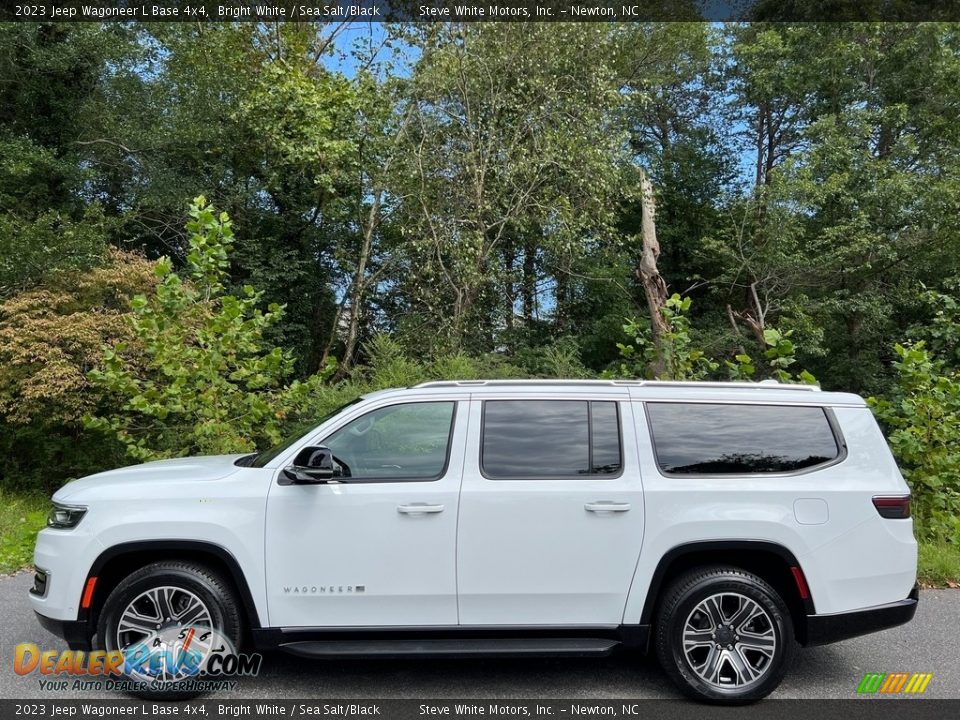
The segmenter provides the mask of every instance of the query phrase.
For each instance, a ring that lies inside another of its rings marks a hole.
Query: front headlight
[[[63,505],[55,502],[49,513],[47,521],[47,526],[51,528],[62,529],[67,529],[75,527],[81,520],[87,511],[86,507]]]

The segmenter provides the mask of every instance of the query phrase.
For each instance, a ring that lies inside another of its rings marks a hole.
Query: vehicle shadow
[[[680,696],[653,658],[623,651],[604,658],[443,659],[313,660],[277,653],[266,654],[260,674],[255,678],[241,678],[231,696],[248,697],[313,698],[319,695],[342,698],[643,698],[674,699]]]

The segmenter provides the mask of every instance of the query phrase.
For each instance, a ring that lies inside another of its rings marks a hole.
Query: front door
[[[316,443],[328,446],[343,469],[343,483],[320,485],[280,485],[275,479],[269,493],[266,514],[266,574],[269,622],[275,627],[394,626],[457,625],[455,558],[456,523],[466,428],[466,403],[448,399],[432,399],[426,402],[397,402],[347,413],[342,425]]]
[[[573,399],[544,396],[491,398],[472,402],[470,425],[482,429],[472,433],[467,449],[460,509],[458,544],[459,611],[461,625],[620,625],[642,542],[644,517],[643,496],[633,432],[632,406],[624,394]]]

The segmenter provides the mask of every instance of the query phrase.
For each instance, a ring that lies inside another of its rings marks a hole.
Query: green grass
[[[18,495],[0,490],[0,574],[9,573],[31,564],[36,533],[44,526],[49,504],[48,498],[36,495]]]
[[[921,542],[919,548],[918,577],[924,585],[941,587],[945,586],[956,587],[960,584],[960,546],[953,544],[937,544]]]

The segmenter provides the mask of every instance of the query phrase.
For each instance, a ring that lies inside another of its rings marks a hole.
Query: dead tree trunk
[[[343,322],[349,312],[344,353],[336,373],[338,379],[345,377],[352,365],[355,356],[364,297],[367,281],[367,266],[371,257],[374,240],[379,224],[383,191],[377,191],[368,213],[367,220],[364,226],[360,253],[357,265],[348,288],[335,314],[329,338],[321,360],[321,368],[325,366],[326,362],[332,351]]]
[[[382,191],[378,191],[375,196],[369,212],[368,219],[364,232],[361,252],[350,294],[350,315],[347,335],[342,363],[341,376],[349,370],[355,357],[363,306],[363,300],[366,288],[366,269],[372,252],[374,237],[378,228],[380,217],[380,210],[382,199]]]
[[[746,351],[742,343],[742,335],[733,310],[729,302],[726,306],[726,310],[728,318],[732,327],[732,329],[737,340],[737,350],[738,354],[746,354]]]
[[[641,169],[641,202],[642,216],[641,227],[642,253],[636,275],[643,287],[649,309],[652,335],[657,357],[649,368],[654,377],[661,377],[665,370],[662,349],[663,337],[671,330],[663,311],[668,298],[667,285],[657,269],[657,260],[660,254],[660,248],[656,235],[655,217],[656,207],[652,185],[645,171]]]
[[[768,310],[761,302],[756,289],[757,283],[753,282],[749,287],[749,301],[752,306],[751,310],[733,312],[728,304],[728,317],[739,335],[739,329],[735,319],[743,320],[761,348],[766,348],[765,332],[766,326],[765,321]]]
[[[508,333],[512,331],[514,327],[516,298],[516,287],[514,274],[515,270],[516,254],[516,247],[511,243],[504,248],[503,253],[503,259],[505,271],[504,294],[504,298],[505,326]]]
[[[536,272],[536,243],[529,238],[525,241],[522,268],[522,283],[521,287],[522,297],[522,310],[525,324],[528,328],[535,314]]]
[[[336,311],[328,340],[321,361],[322,368],[332,353],[344,321],[349,313],[343,356],[335,376],[339,379],[345,377],[354,362],[360,337],[360,327],[367,290],[372,286],[372,278],[367,277],[367,269],[374,252],[374,244],[381,220],[381,211],[386,191],[385,186],[391,167],[399,152],[400,142],[410,121],[410,114],[406,113],[402,119],[391,142],[390,151],[380,169],[380,176],[370,189],[373,198],[364,220],[362,212],[363,204],[362,199],[368,192],[361,176],[361,196],[357,199],[358,211],[357,220],[362,229],[362,240],[356,267],[348,287]]]

